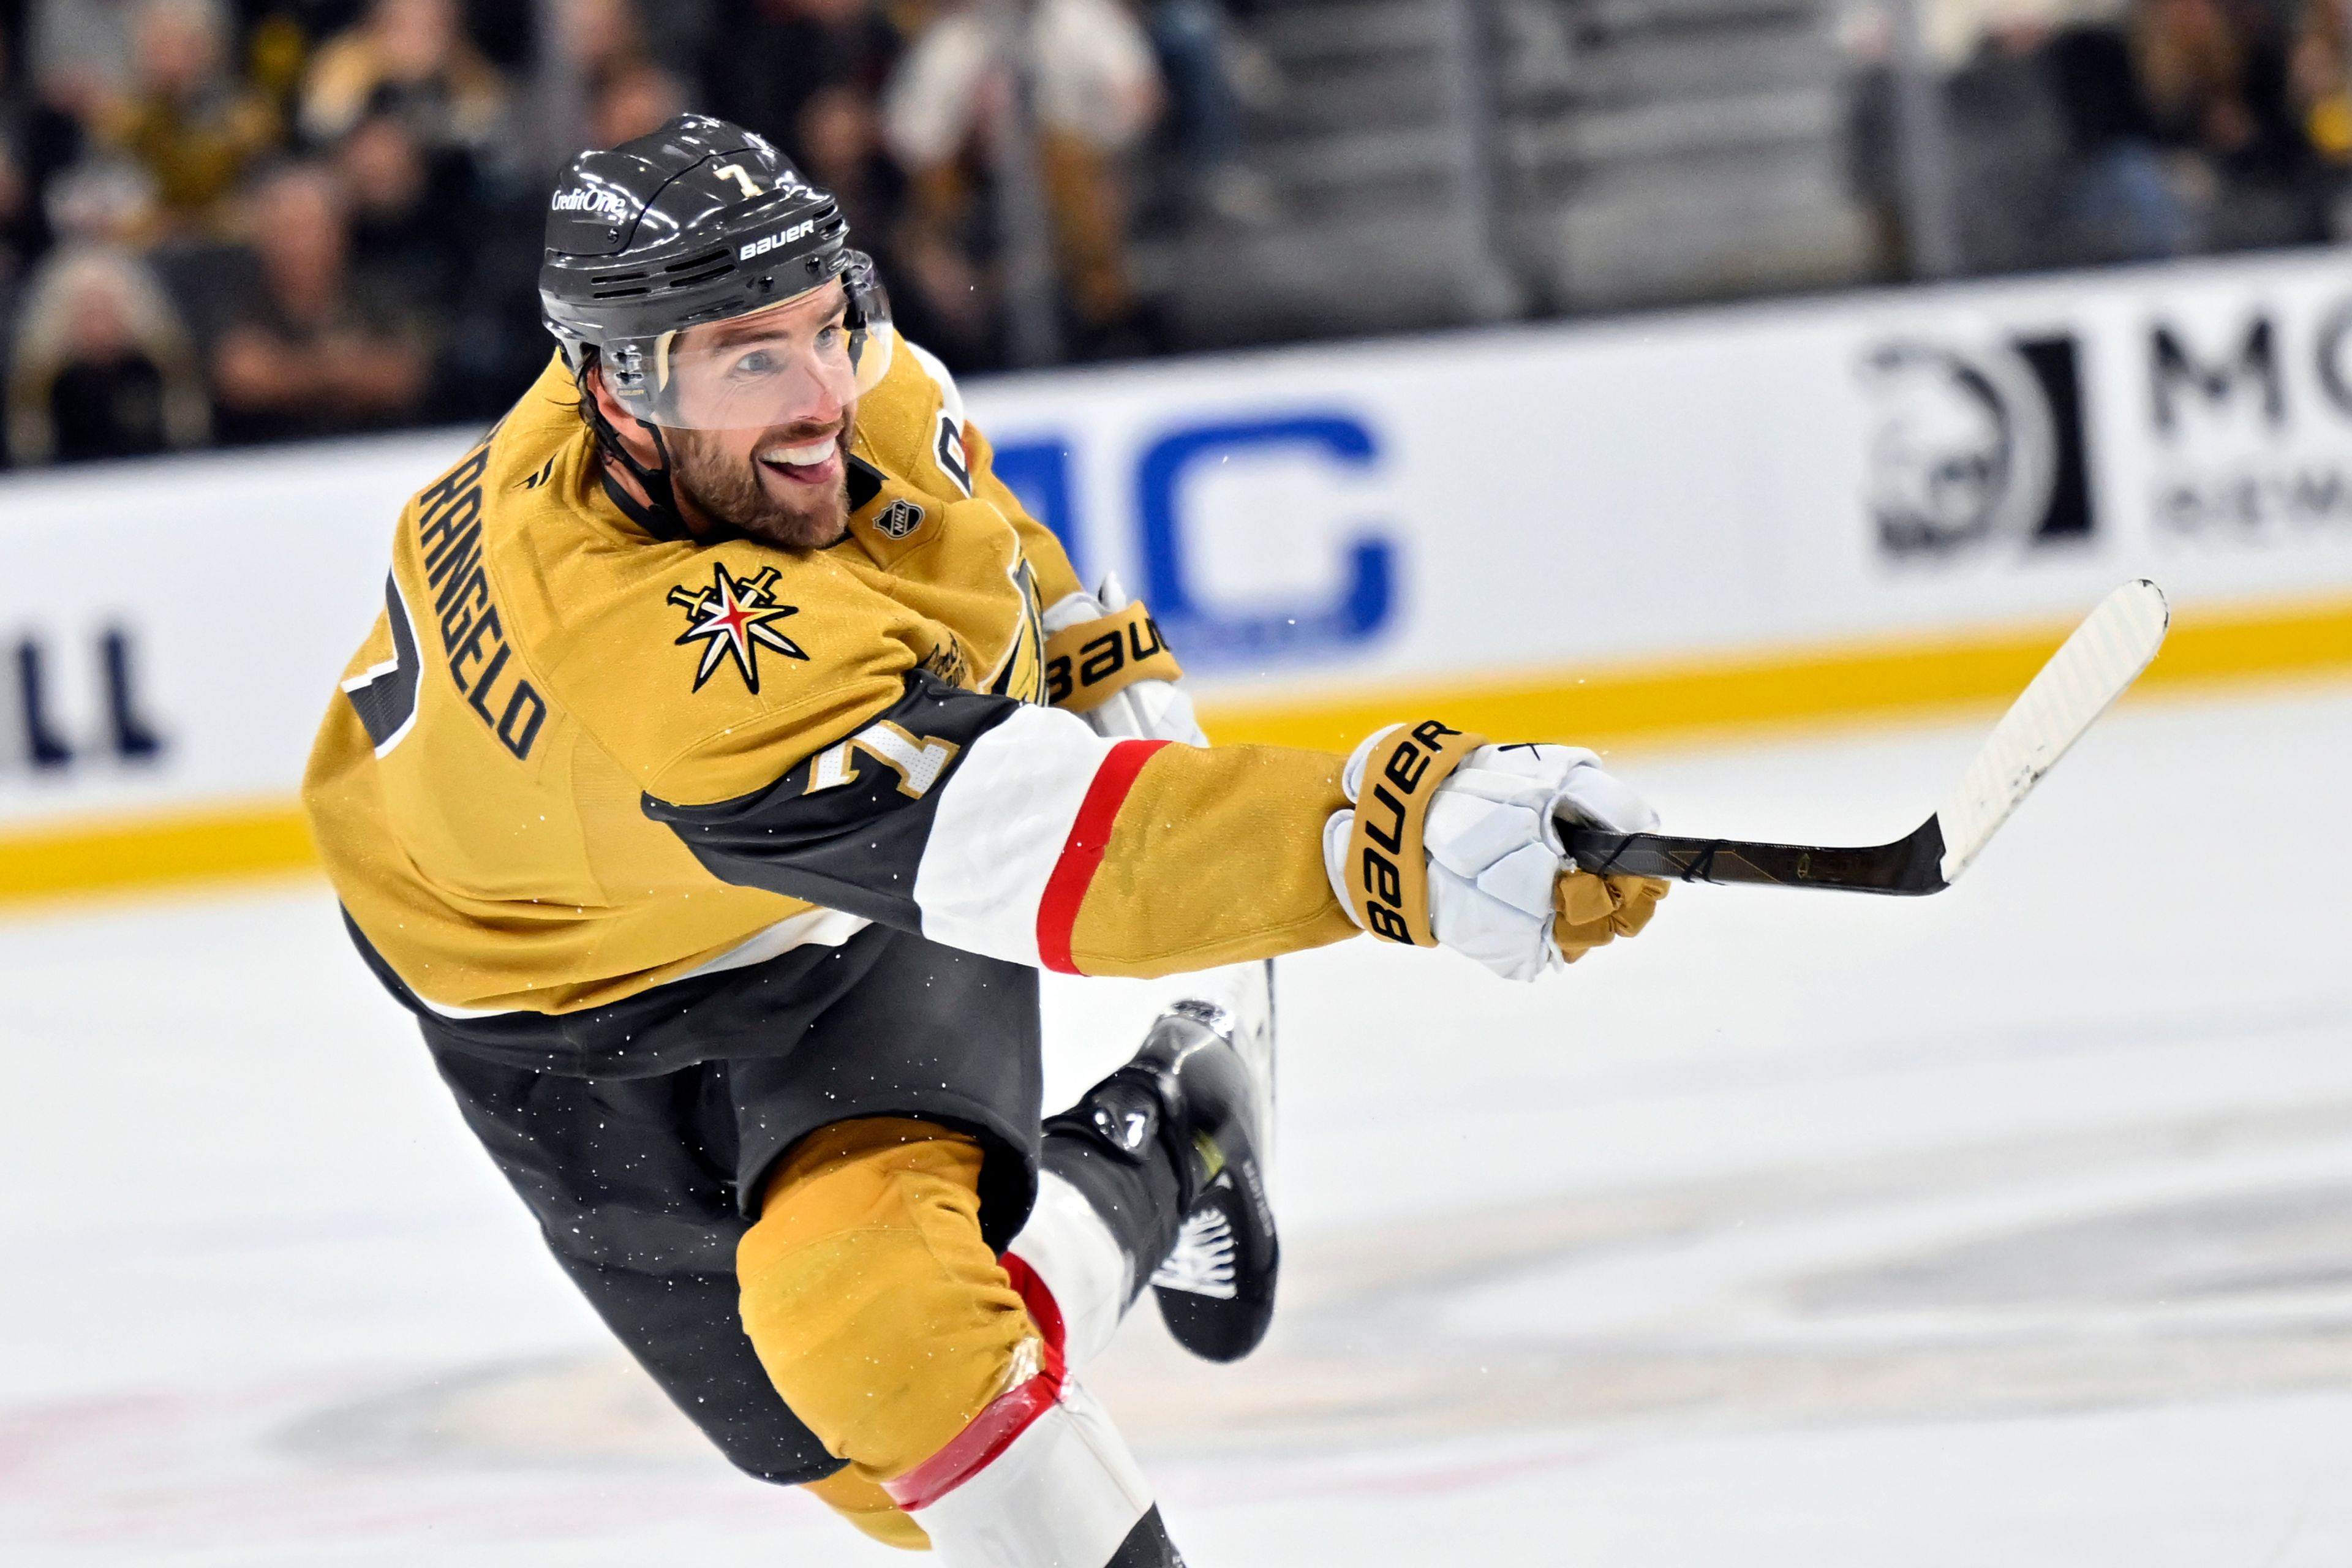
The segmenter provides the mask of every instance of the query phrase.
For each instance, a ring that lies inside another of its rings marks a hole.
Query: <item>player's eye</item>
[[[755,350],[738,358],[734,366],[734,374],[743,376],[755,376],[773,374],[778,367],[775,356],[767,350]]]

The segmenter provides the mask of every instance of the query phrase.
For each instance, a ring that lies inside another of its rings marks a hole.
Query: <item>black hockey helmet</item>
[[[573,158],[551,197],[540,286],[543,319],[576,374],[600,360],[613,393],[641,424],[740,427],[770,423],[757,395],[685,400],[676,341],[687,328],[768,310],[838,279],[846,293],[846,315],[840,342],[824,346],[828,368],[869,389],[887,370],[892,344],[887,300],[867,256],[847,247],[847,226],[831,195],[808,184],[772,144],[754,132],[716,118],[685,113],[648,135]]]

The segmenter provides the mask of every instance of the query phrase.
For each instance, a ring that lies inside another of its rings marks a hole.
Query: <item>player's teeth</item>
[[[822,462],[831,456],[834,449],[834,440],[829,438],[793,448],[774,448],[762,453],[763,459],[770,462],[795,466],[807,466]]]

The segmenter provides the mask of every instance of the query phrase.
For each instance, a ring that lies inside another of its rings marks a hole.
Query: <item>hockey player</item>
[[[575,159],[551,197],[541,293],[559,356],[495,430],[403,510],[382,615],[331,704],[305,781],[312,826],[362,955],[420,1026],[463,1114],[537,1218],[559,1263],[651,1375],[735,1464],[765,1480],[805,1485],[874,1536],[991,1567],[1176,1563],[1147,1483],[1076,1374],[1150,1282],[1178,1340],[1216,1360],[1249,1352],[1271,1317],[1278,1255],[1264,1174],[1272,1022],[1261,960],[1357,934],[1451,948],[1524,979],[1644,923],[1662,885],[1590,877],[1563,864],[1554,816],[1632,831],[1652,815],[1585,751],[1488,745],[1433,720],[1390,728],[1343,756],[1204,743],[1152,620],[1110,584],[1093,595],[1001,481],[943,367],[891,331],[884,292],[833,204],[754,134],[690,115],[637,141]],[[1038,968],[1090,974],[1194,974],[1129,1065],[1041,1125]]]

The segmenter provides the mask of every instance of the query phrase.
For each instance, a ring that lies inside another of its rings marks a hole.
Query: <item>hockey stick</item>
[[[1928,819],[1906,837],[1871,847],[1823,847],[1646,834],[1619,835],[1560,824],[1567,851],[1581,868],[1595,873],[1640,875],[1677,880],[1816,887],[1896,895],[1933,894],[1954,883],[2036,784],[2101,714],[2131,685],[2158,652],[2168,625],[2168,605],[2159,588],[2143,578],[2117,588],[2081,624],[2039,671],[1978,752],[1959,784]]]

